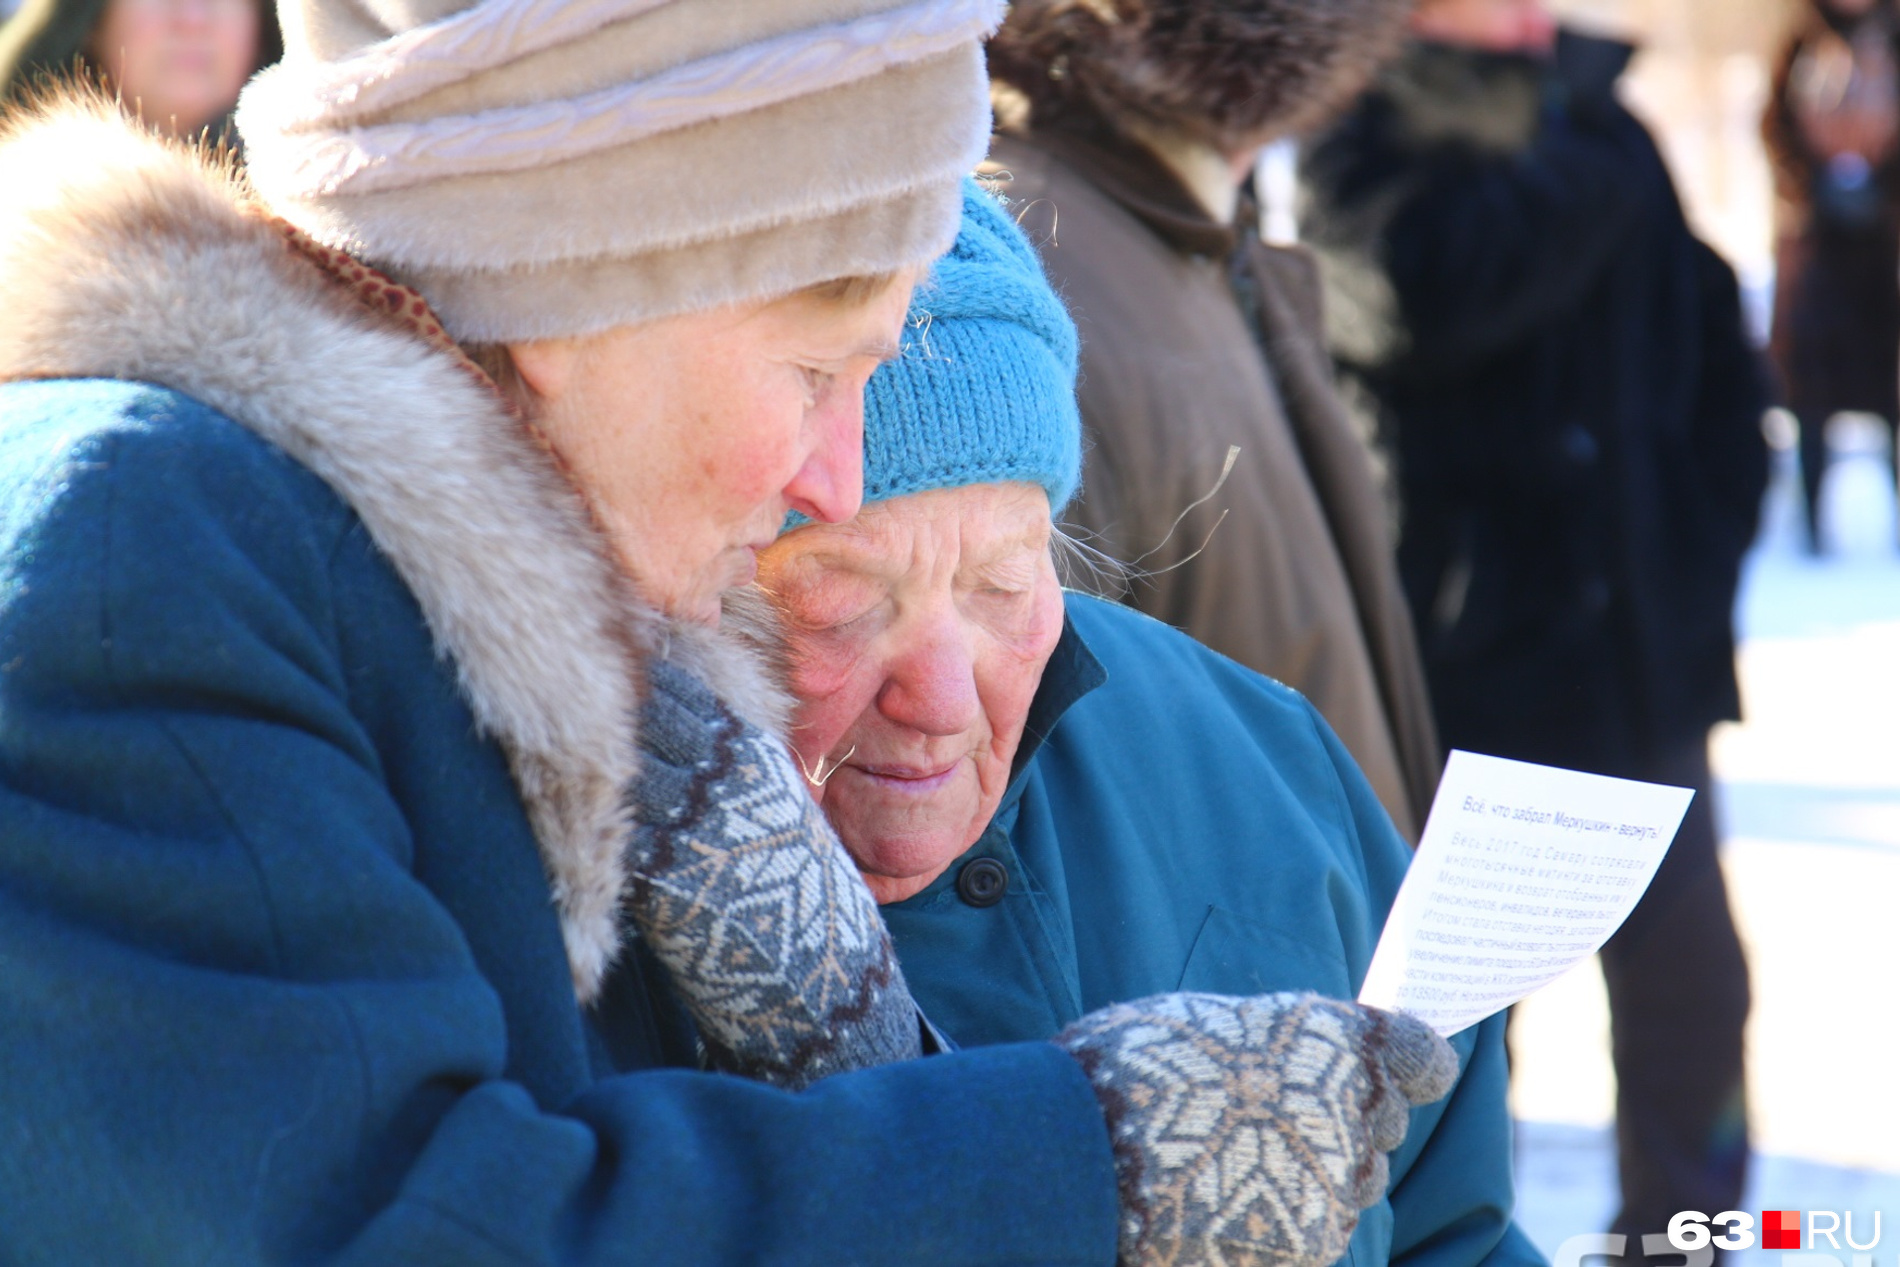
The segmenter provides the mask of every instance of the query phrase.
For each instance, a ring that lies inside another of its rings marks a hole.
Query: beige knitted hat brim
[[[510,341],[578,334],[792,292],[818,282],[924,264],[949,247],[958,226],[958,180],[982,158],[990,123],[978,36],[1001,14],[998,0],[485,0],[473,8],[326,63],[288,63],[248,88],[239,114],[255,185],[272,210],[319,241],[350,250],[418,288],[461,341]],[[587,22],[603,15],[619,17],[590,31]],[[352,0],[302,0],[306,7]]]
[[[590,332],[626,323],[629,310],[656,314],[700,310],[790,294],[819,278],[879,275],[916,264],[918,243],[936,241],[947,222],[953,240],[961,206],[954,186],[911,194],[886,203],[858,206],[834,217],[632,258],[573,262],[498,272],[412,270],[406,281],[427,297],[442,323],[464,342],[510,341]],[[927,259],[944,253],[932,246]]]

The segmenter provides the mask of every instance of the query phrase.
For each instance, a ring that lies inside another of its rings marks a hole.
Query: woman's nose
[[[811,451],[786,487],[785,498],[790,507],[817,522],[838,523],[851,519],[861,506],[863,485],[863,393],[861,385],[857,391],[839,393],[836,404],[828,403],[813,414],[810,423],[813,435]]]
[[[963,733],[975,727],[982,709],[975,679],[974,658],[953,613],[908,625],[898,630],[902,643],[877,702],[880,711],[888,720],[929,735],[948,736]]]

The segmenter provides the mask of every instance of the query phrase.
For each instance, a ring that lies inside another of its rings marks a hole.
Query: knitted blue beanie
[[[1010,481],[1039,484],[1047,493],[1052,513],[1061,511],[1075,490],[1080,472],[1080,420],[1075,395],[1078,350],[1075,325],[1045,276],[1035,250],[997,199],[972,180],[965,180],[960,235],[911,302],[902,354],[871,376],[865,402],[864,503],[869,504],[931,489]],[[794,512],[785,525],[788,530],[809,521]]]

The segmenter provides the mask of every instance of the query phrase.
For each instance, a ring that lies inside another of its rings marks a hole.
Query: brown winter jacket
[[[1116,560],[1138,563],[1139,574],[1119,597],[1213,648],[1306,694],[1340,735],[1404,835],[1416,841],[1436,784],[1441,760],[1409,615],[1398,584],[1386,520],[1367,456],[1338,399],[1321,331],[1318,274],[1306,253],[1265,247],[1212,220],[1160,160],[1105,133],[1066,130],[998,137],[991,160],[1079,325],[1082,342],[1080,397],[1087,447],[1083,492],[1065,518]],[[1170,535],[1176,517],[1215,487],[1229,446],[1240,446],[1238,462],[1217,495],[1187,513]],[[1236,259],[1258,312],[1259,338],[1230,279],[1230,260]]]

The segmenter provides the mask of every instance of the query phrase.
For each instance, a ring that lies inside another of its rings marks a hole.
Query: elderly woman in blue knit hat
[[[1054,520],[1077,487],[1081,434],[1073,395],[1077,334],[1026,242],[993,199],[970,187],[959,242],[915,300],[905,355],[875,373],[867,395],[865,509],[850,523],[796,523],[761,559],[760,585],[778,610],[797,710],[793,742],[820,803],[878,899],[915,997],[952,1040],[969,1047],[1054,1036],[1087,1059],[1113,1056],[1131,1033],[1165,1032],[1193,1013],[1229,1009],[1306,1038],[1260,1060],[1258,1094],[1282,1110],[1243,1147],[1172,1153],[1167,1132],[1120,1131],[1117,1159],[1170,1194],[1124,1217],[1124,1258],[1151,1218],[1205,1219],[1215,1245],[1221,1221],[1196,1203],[1249,1184],[1274,1192],[1278,1235],[1328,1260],[1350,1249],[1353,1262],[1443,1266],[1542,1261],[1511,1221],[1510,1139],[1501,1022],[1492,1021],[1453,1038],[1462,1073],[1448,1099],[1433,1087],[1382,1141],[1401,1145],[1368,1172],[1348,1176],[1323,1161],[1360,1124],[1304,1063],[1317,1047],[1350,1065],[1409,1022],[1351,1004],[1410,855],[1361,773],[1320,716],[1297,694],[1132,611],[1061,588]],[[1183,1059],[1141,1062],[1127,1089],[1133,1098],[1194,1100],[1206,1071]]]

